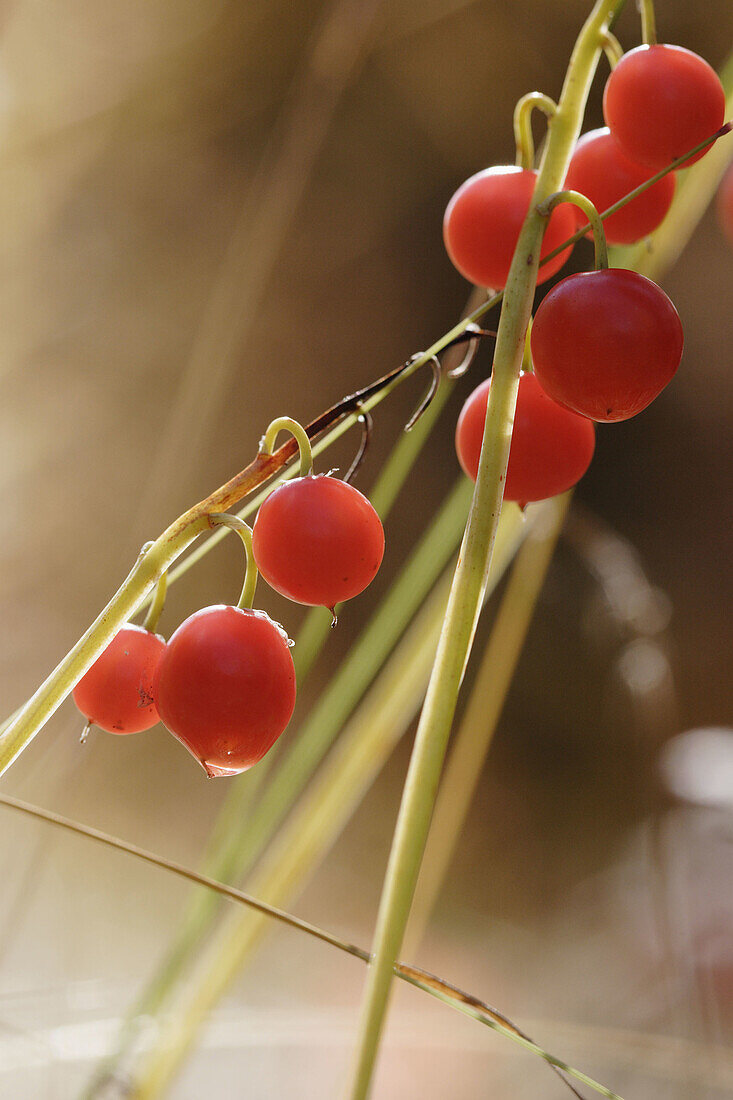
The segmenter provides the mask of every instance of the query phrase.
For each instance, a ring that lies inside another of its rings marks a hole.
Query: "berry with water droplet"
[[[284,630],[263,612],[216,604],[198,611],[183,622],[170,639],[153,687],[162,722],[202,765],[210,777],[238,774],[260,761],[284,731],[295,707],[296,681],[289,640]]]

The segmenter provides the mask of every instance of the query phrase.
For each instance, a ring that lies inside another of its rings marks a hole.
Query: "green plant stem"
[[[158,623],[164,608],[167,589],[167,579],[168,575],[165,571],[159,579],[155,588],[153,596],[143,625],[146,630],[154,633],[157,629]]]
[[[513,677],[570,502],[570,493],[547,501],[516,557],[481,662],[461,724],[456,734],[436,802],[407,932],[405,954],[411,957],[422,937],[438,896],[467,816]]]
[[[601,40],[602,47],[608,61],[610,69],[613,70],[621,59],[623,55],[624,51],[622,46],[618,39],[610,30],[607,30]]]
[[[654,6],[653,0],[638,0],[639,8],[641,16],[642,40],[644,44],[651,46],[657,44],[656,22]]]
[[[532,114],[535,109],[541,110],[550,122],[557,108],[555,102],[548,96],[539,92],[531,92],[520,98],[516,104],[513,121],[516,150],[516,164],[526,170],[534,169],[534,158],[535,154],[532,127]]]
[[[313,458],[311,445],[308,435],[300,423],[288,416],[282,416],[271,422],[266,431],[260,443],[260,452],[266,455],[272,455],[276,438],[283,431],[289,431],[297,442],[300,456],[300,466],[299,477],[309,476],[313,469]]]
[[[223,527],[235,532],[240,536],[245,552],[246,564],[245,577],[237,605],[238,609],[249,610],[253,607],[258,575],[258,571],[253,551],[253,534],[251,528],[238,517],[233,515],[213,513],[209,517],[210,527]]]
[[[412,755],[387,870],[374,938],[374,960],[368,972],[357,1051],[349,1094],[352,1100],[367,1100],[389,998],[393,968],[401,946],[413,896],[458,693],[474,635],[501,504],[521,360],[537,274],[543,222],[533,206],[521,232],[509,274],[498,332],[486,425],[474,497]],[[601,36],[608,28],[608,20],[622,5],[623,0],[598,0],[579,36],[571,58],[558,108],[552,120],[534,195],[535,205],[560,189],[579,133],[586,101],[599,56]]]

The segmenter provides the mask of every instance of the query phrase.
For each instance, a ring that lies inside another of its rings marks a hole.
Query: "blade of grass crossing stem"
[[[464,715],[452,746],[437,798],[406,936],[405,956],[412,956],[422,937],[436,902],[471,805],[494,734],[570,502],[570,493],[549,501],[545,514],[538,520],[517,554],[481,662]]]
[[[623,0],[598,0],[577,38],[555,114],[550,125],[530,210],[521,231],[508,276],[498,331],[484,437],[474,495],[434,663],[416,735],[383,888],[374,939],[374,960],[368,970],[357,1047],[347,1095],[353,1100],[366,1100],[369,1094],[388,1005],[394,966],[403,940],[460,687],[471,648],[481,604],[481,592],[493,547],[508,459],[520,367],[536,282],[543,227],[536,205],[561,187],[580,128],[589,91],[599,58],[601,37],[610,19],[623,5]]]
[[[39,807],[0,794],[0,805],[4,806],[113,848],[205,887],[225,899],[245,906],[329,945],[365,963],[369,962],[369,952],[285,911],[269,905],[232,887],[201,875],[197,872],[119,839]],[[465,992],[446,980],[417,968],[398,963],[395,969],[397,977],[460,1011],[465,1004],[475,1010],[477,1020],[512,1039],[518,1036],[530,1044],[530,1049],[536,1052],[555,1069],[560,1065],[569,1073],[585,1080],[590,1080],[533,1042],[506,1016],[471,994]],[[592,1083],[592,1087],[617,1100],[622,1100],[603,1086]],[[574,1094],[578,1095],[569,1083],[563,1078]]]
[[[417,614],[346,727],[318,775],[314,778],[247,883],[250,891],[274,905],[284,904],[306,881],[334,843],[417,712],[425,690],[449,586],[447,573],[422,603]],[[180,987],[161,1022],[156,1050],[143,1065],[135,1083],[135,1097],[150,1099],[160,1094],[184,1056],[199,1026],[255,946],[265,928],[258,914],[228,916],[202,954],[184,986]],[[513,522],[503,524],[487,592],[492,591],[516,550],[518,536],[525,527],[512,511]],[[533,508],[526,523],[533,524],[537,514]]]

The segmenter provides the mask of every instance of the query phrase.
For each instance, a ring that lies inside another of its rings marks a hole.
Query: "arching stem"
[[[298,443],[300,455],[300,477],[306,477],[312,473],[313,461],[311,442],[305,430],[300,423],[289,417],[285,416],[272,421],[268,427],[260,443],[260,454],[269,455],[273,453],[275,440],[281,431],[287,431],[291,433]]]
[[[605,233],[602,220],[595,206],[587,197],[576,191],[567,190],[557,192],[536,207],[538,213],[544,218],[549,218],[555,207],[562,203],[571,203],[581,209],[589,221],[593,234],[595,250],[595,270],[605,270],[609,267],[608,251]]]
[[[246,557],[246,569],[244,582],[237,607],[243,610],[250,610],[253,606],[255,593],[258,577],[258,572],[253,552],[251,528],[238,517],[224,513],[216,513],[209,516],[210,526],[213,528],[223,526],[235,531],[240,537],[244,546]]]
[[[514,131],[516,146],[516,163],[519,167],[529,170],[533,169],[535,152],[531,121],[532,111],[538,109],[544,113],[549,123],[557,109],[557,105],[549,96],[535,91],[525,95],[518,100],[514,113]]]

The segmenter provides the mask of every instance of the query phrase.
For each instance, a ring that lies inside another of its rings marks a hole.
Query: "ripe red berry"
[[[716,204],[718,220],[729,242],[733,247],[733,163],[725,173],[718,190]]]
[[[523,504],[548,498],[569,489],[582,478],[592,459],[595,443],[595,429],[591,421],[560,406],[543,392],[533,374],[520,374],[511,446],[503,498]],[[491,380],[487,379],[474,390],[465,403],[458,419],[455,439],[458,458],[465,473],[475,482],[477,474]]]
[[[153,681],[159,663],[166,649],[166,643],[162,637],[134,624],[125,624],[119,631],[104,651],[72,691],[77,706],[90,722],[109,732],[120,734],[136,733],[151,728],[159,719],[153,692]]]
[[[673,303],[654,282],[635,272],[623,269],[611,269],[570,275],[551,289],[538,308],[531,333],[531,349],[537,380],[548,395],[565,407],[597,421],[626,420],[643,410],[671,380],[679,364],[683,346],[682,324]]]
[[[247,769],[261,759],[285,730],[294,709],[296,693],[295,672],[286,633],[263,612],[218,605],[202,609],[185,620],[172,636],[158,670],[154,691],[161,720],[212,776],[234,775]]]
[[[465,278],[476,285],[497,290],[504,289],[521,228],[529,210],[536,181],[536,172],[512,166],[502,166],[487,169],[473,176],[461,185],[449,202],[444,218],[444,240],[450,259]],[[565,204],[557,207],[550,217],[543,239],[541,257],[546,255],[576,231],[575,214],[571,206]],[[545,281],[561,268],[570,255],[572,245],[539,269],[538,282]]]
[[[256,563],[262,575],[273,588],[290,599],[303,604],[332,608],[338,603],[356,596],[372,581],[380,566],[384,551],[384,533],[380,519],[370,502],[354,486],[332,477],[309,475],[283,484],[274,491],[260,507],[253,528],[253,550]]]
[[[650,178],[655,173],[629,160],[606,127],[586,133],[580,139],[573,154],[566,178],[565,187],[580,192],[588,198],[601,213]],[[639,240],[654,230],[663,220],[671,204],[675,189],[675,177],[671,172],[603,222],[608,244],[629,244]],[[578,223],[583,224],[587,219],[578,209]]]
[[[653,171],[658,171],[715,132],[723,125],[725,117],[725,93],[717,74],[700,56],[682,47],[659,44],[640,46],[626,53],[612,72],[605,87],[603,106],[606,124],[629,158]],[[707,149],[689,159],[690,164],[704,156]]]

